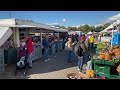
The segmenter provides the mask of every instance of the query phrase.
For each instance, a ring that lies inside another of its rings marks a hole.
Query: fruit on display
[[[112,60],[112,56],[111,53],[107,52],[105,54],[105,58],[103,59],[108,60]]]
[[[120,72],[120,65],[118,65],[117,69],[116,69],[119,74]]]
[[[112,50],[109,45],[105,48],[102,48],[102,51],[99,52],[99,59],[112,60],[113,57],[116,57],[120,59],[120,46],[113,46]]]
[[[93,79],[94,75],[94,70],[87,70],[86,75],[88,77],[92,77]]]
[[[113,50],[114,55],[117,57],[119,57],[120,55],[120,48],[117,48]]]
[[[101,52],[100,54],[99,52],[99,59],[104,59],[105,58],[105,54]]]

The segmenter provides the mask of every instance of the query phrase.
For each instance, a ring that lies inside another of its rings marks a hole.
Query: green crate
[[[97,64],[101,64],[105,65],[114,66],[116,64],[112,61],[102,60],[98,59],[94,59],[93,58],[92,63]]]
[[[95,73],[97,77],[98,76],[105,76],[106,79],[120,79],[118,75],[114,75],[104,74]]]
[[[100,65],[96,64],[95,63],[94,68],[95,73],[101,74],[105,74],[110,75],[110,66],[104,65],[102,65],[98,64]]]

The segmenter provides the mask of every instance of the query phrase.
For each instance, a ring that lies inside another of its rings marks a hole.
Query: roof
[[[4,26],[15,27],[33,27],[46,29],[51,30],[53,30],[57,32],[68,32],[68,29],[64,29],[52,27],[50,25],[39,23],[33,21],[27,20],[22,20],[13,18],[11,19],[0,19],[0,26]]]

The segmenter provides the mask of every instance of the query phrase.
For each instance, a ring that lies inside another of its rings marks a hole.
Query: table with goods
[[[96,49],[97,53],[93,55],[92,56],[91,61],[92,67],[93,65],[92,70],[87,70],[86,73],[81,76],[80,74],[75,73],[71,73],[66,76],[70,79],[120,79],[120,46],[116,45],[113,46],[113,48],[111,48],[108,42],[105,42],[101,43],[97,43],[96,45]]]
[[[97,51],[96,55],[94,55],[92,59],[92,63],[94,67],[94,77],[101,76],[103,76],[107,79],[120,79],[120,64],[119,66],[120,62],[120,46],[116,45],[114,45],[112,49],[109,44],[110,43],[105,42],[103,43],[98,43],[96,46],[96,53]]]

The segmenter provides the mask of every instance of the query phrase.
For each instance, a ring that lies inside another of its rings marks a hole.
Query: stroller
[[[27,51],[26,50],[26,46],[24,45],[20,47],[19,57],[17,62],[16,65],[15,76],[16,76],[18,71],[20,71],[24,70],[24,74],[25,76],[29,67],[29,64],[27,59],[28,59]]]
[[[26,57],[22,57],[22,59],[19,59],[19,60],[16,65],[15,76],[16,76],[18,71],[20,71],[24,70],[24,75],[28,74],[27,73],[28,67],[29,69],[29,64],[27,60],[27,55]]]

